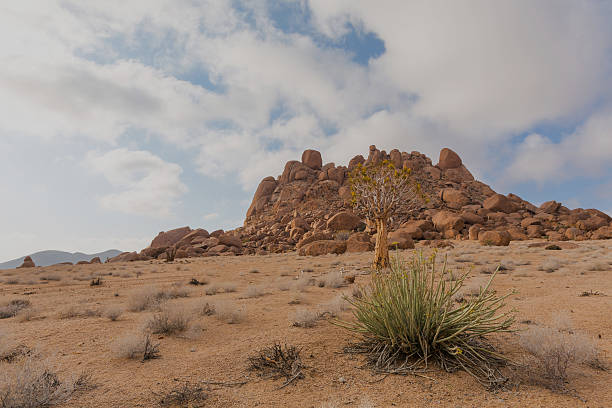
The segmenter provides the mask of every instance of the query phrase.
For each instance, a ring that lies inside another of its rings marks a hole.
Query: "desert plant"
[[[311,328],[315,326],[317,321],[319,320],[320,316],[319,312],[306,309],[297,309],[294,313],[291,319],[292,325],[296,327]]]
[[[119,358],[140,359],[143,361],[158,358],[159,356],[159,343],[154,343],[151,338],[150,334],[147,332],[136,332],[134,333],[130,333],[118,339],[112,346],[114,354]]]
[[[376,229],[376,241],[373,267],[378,270],[389,267],[389,257],[387,233],[387,228],[389,220],[401,205],[411,210],[415,209],[418,203],[423,197],[420,184],[414,181],[411,175],[411,169],[406,168],[398,169],[389,161],[385,160],[379,163],[363,165],[357,165],[351,173],[349,179],[351,190],[353,207],[375,223]]]
[[[581,334],[547,327],[535,327],[521,334],[521,345],[537,362],[534,372],[537,376],[532,378],[552,389],[558,391],[565,390],[565,385],[568,380],[568,370],[572,365],[585,363],[596,368],[604,367],[599,357],[599,352],[593,341]]]
[[[165,407],[199,407],[208,397],[208,395],[201,386],[187,383],[169,392],[160,399],[160,406]]]
[[[215,312],[216,317],[220,320],[225,322],[229,324],[237,324],[243,322],[246,318],[246,311],[233,302],[229,301],[219,301],[214,303],[213,307]]]
[[[28,358],[21,364],[7,368],[0,377],[0,408],[36,408],[57,405],[67,401],[74,392],[88,387],[88,377],[84,375],[77,376],[73,379],[61,381],[55,371],[47,361],[37,361],[32,358]]]
[[[333,288],[337,288],[341,287],[345,284],[345,280],[340,272],[330,272],[323,277],[318,283],[318,286],[323,287]]]
[[[102,284],[102,279],[99,277],[95,277],[97,278],[92,278],[90,282],[90,286],[101,286]]]
[[[381,372],[405,374],[425,369],[431,361],[438,363],[443,369],[450,372],[460,369],[465,370],[482,383],[491,386],[504,379],[498,368],[506,361],[485,339],[486,334],[510,331],[514,320],[513,312],[502,312],[505,298],[511,293],[498,297],[489,288],[495,273],[477,295],[458,305],[453,300],[467,276],[467,272],[452,282],[443,278],[448,273],[445,261],[439,269],[435,253],[430,257],[425,259],[422,253],[415,254],[408,263],[397,259],[393,263],[389,273],[378,273],[373,276],[371,284],[363,292],[361,297],[345,298],[353,307],[354,321],[339,321],[335,323],[362,336],[362,342],[353,350],[367,353],[374,368]]]
[[[174,247],[168,247],[165,252],[166,256],[166,260],[165,260],[167,263],[172,262],[175,260],[177,249]]]
[[[249,357],[249,369],[256,372],[263,377],[275,379],[285,377],[286,381],[281,388],[298,379],[304,378],[302,371],[303,365],[300,356],[301,349],[294,346],[285,345],[283,348],[279,343],[262,349],[254,356]]]
[[[266,290],[265,286],[261,285],[249,285],[249,286],[246,291],[245,296],[247,298],[255,298],[260,297],[266,294]]]
[[[15,316],[22,310],[28,308],[31,304],[29,300],[25,299],[14,299],[7,302],[0,307],[0,319],[10,318]]]
[[[147,328],[154,334],[176,334],[185,331],[189,326],[191,320],[191,316],[186,309],[178,306],[164,307],[160,312],[151,317],[147,324]]]
[[[122,308],[118,306],[109,306],[104,312],[104,316],[110,320],[115,321],[120,317],[123,312],[123,308]]]

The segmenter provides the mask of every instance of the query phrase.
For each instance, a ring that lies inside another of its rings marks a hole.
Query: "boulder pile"
[[[506,246],[512,240],[543,238],[551,241],[601,239],[612,239],[612,217],[596,209],[570,209],[555,201],[548,201],[538,207],[514,194],[498,194],[487,185],[475,179],[457,153],[447,148],[441,150],[437,165],[425,155],[415,151],[408,153],[394,149],[387,153],[371,145],[366,159],[361,155],[353,157],[346,166],[329,163],[324,164],[320,153],[314,150],[305,150],[300,161],[287,161],[281,175],[265,177],[260,183],[248,209],[243,227],[227,232],[220,230],[209,233],[205,230],[186,227],[159,233],[150,246],[139,253],[123,253],[110,261],[165,259],[167,250],[174,250],[177,258],[204,256],[280,253],[295,250],[304,255],[366,251],[373,250],[375,226],[351,210],[349,172],[359,164],[375,164],[387,159],[397,167],[408,167],[428,198],[419,208],[400,207],[389,228],[389,245],[393,248],[414,248],[414,241],[448,239],[476,240],[485,245]]]

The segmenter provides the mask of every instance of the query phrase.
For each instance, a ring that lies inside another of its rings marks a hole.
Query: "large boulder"
[[[175,245],[176,248],[179,248],[191,246],[195,244],[203,242],[206,239],[210,237],[210,234],[204,229],[199,228],[194,230],[179,240]]]
[[[553,214],[553,213],[557,212],[560,207],[561,207],[561,203],[554,201],[546,201],[540,205],[539,210],[545,213]]]
[[[356,167],[361,164],[365,163],[365,160],[363,156],[362,155],[358,155],[354,157],[349,161],[348,170],[351,171]]]
[[[372,250],[373,248],[369,234],[362,232],[357,232],[350,235],[346,243],[346,252],[366,252]]]
[[[507,231],[481,231],[478,236],[479,241],[481,245],[494,246],[508,246],[511,240],[511,234]]]
[[[440,191],[440,199],[446,203],[448,207],[455,209],[460,209],[464,206],[470,203],[470,200],[464,192],[460,190],[451,188],[446,188]]]
[[[517,211],[518,207],[516,203],[511,200],[507,197],[501,194],[494,194],[486,199],[483,203],[483,207],[488,210],[492,211],[503,212],[508,214]]]
[[[239,236],[229,233],[224,233],[218,237],[219,243],[220,244],[228,246],[234,246],[232,247],[242,248],[242,242]]]
[[[437,166],[443,170],[450,169],[458,168],[462,165],[462,161],[458,154],[449,148],[445,148],[440,151],[439,161]]]
[[[255,193],[251,204],[246,214],[247,218],[263,210],[264,206],[268,202],[270,197],[276,188],[277,186],[277,182],[274,178],[270,176],[263,179],[260,183]]]
[[[190,227],[186,226],[186,227],[179,228],[164,232],[160,232],[153,240],[150,246],[152,248],[165,247],[169,247],[175,244],[192,231]]]
[[[322,166],[322,158],[320,152],[313,150],[308,149],[304,151],[302,155],[302,163],[312,169],[317,170],[321,170]]]
[[[88,262],[91,264],[100,264],[102,263],[100,258],[99,257],[95,257],[93,258]]]
[[[432,217],[433,223],[437,231],[442,232],[449,230],[461,231],[464,226],[464,220],[459,216],[455,214],[448,211],[440,211]]]
[[[412,234],[410,231],[406,231],[401,229],[395,231],[388,234],[388,244],[389,248],[393,249],[397,248],[402,249],[412,249],[415,247],[414,243],[412,239]]]
[[[326,232],[319,232],[321,231],[313,232],[312,231],[304,234],[304,236],[296,243],[296,248],[299,249],[307,244],[315,241],[332,240],[334,236],[330,233]]]
[[[316,256],[334,253],[335,254],[341,254],[345,252],[347,246],[346,241],[328,240],[324,240],[322,241],[315,241],[308,244],[304,246],[299,249],[299,255],[306,256]]]
[[[115,257],[109,259],[108,262],[114,263],[117,262],[129,262],[147,260],[151,258],[145,255],[139,254],[136,252],[125,252],[120,254]]]
[[[351,231],[363,224],[360,218],[351,212],[347,211],[343,211],[336,214],[329,218],[327,222],[327,228],[333,231],[341,231],[346,230]]]
[[[591,216],[589,219],[581,220],[576,223],[576,227],[582,230],[587,231],[593,231],[608,225],[608,221],[599,216]]]
[[[592,239],[598,240],[607,239],[612,239],[612,226],[603,226],[592,233],[591,238]]]
[[[30,256],[26,256],[21,266],[17,267],[20,268],[28,268],[35,267],[35,264]]]

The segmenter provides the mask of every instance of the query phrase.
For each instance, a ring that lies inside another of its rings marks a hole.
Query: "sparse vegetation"
[[[315,326],[317,321],[319,320],[320,316],[319,312],[302,308],[295,311],[291,320],[293,326],[305,328],[311,328]]]
[[[534,327],[521,334],[521,345],[537,363],[531,366],[531,380],[544,385],[556,391],[565,391],[568,380],[568,371],[573,365],[586,364],[597,368],[604,367],[599,357],[599,352],[594,342],[582,334],[546,327]]]
[[[320,287],[337,288],[341,287],[345,284],[345,280],[340,272],[331,272],[326,274],[322,279],[318,281],[318,286]]]
[[[305,378],[302,371],[303,365],[300,356],[301,349],[294,346],[286,345],[283,347],[279,344],[274,344],[273,346],[267,347],[259,351],[257,355],[249,357],[249,369],[257,372],[261,377],[277,379],[284,377],[286,381],[281,388],[286,386],[298,379]]]
[[[208,397],[208,395],[201,386],[187,383],[186,383],[181,386],[171,391],[161,398],[160,402],[160,406],[165,407],[199,407]]]
[[[61,380],[49,363],[37,361],[32,358],[28,358],[20,364],[8,366],[0,376],[0,408],[30,408],[45,407],[60,404],[68,400],[75,391],[87,389],[89,380],[85,374],[69,380]]]
[[[28,308],[31,304],[29,300],[25,299],[14,299],[7,302],[0,306],[0,319],[4,319],[14,317],[22,310]]]
[[[214,303],[214,309],[216,317],[220,320],[226,323],[231,324],[238,324],[246,320],[246,311],[234,302],[227,300],[222,300]]]
[[[257,298],[262,296],[266,294],[266,290],[265,286],[261,285],[249,285],[246,291],[245,296],[247,298]]]
[[[143,361],[158,358],[159,356],[159,343],[154,343],[149,332],[133,332],[135,333],[130,333],[118,339],[113,345],[113,351],[116,357],[120,358],[139,359]]]
[[[154,334],[166,334],[170,335],[182,332],[188,329],[191,319],[191,315],[185,308],[178,306],[165,306],[162,310],[151,317],[147,324],[147,328]]]
[[[186,286],[178,284],[180,285],[173,285],[170,287],[165,289],[153,286],[144,287],[131,293],[128,302],[128,311],[137,312],[145,310],[151,310],[158,309],[163,302],[169,299],[187,297],[191,294],[189,290]]]
[[[499,297],[489,290],[494,274],[479,295],[460,304],[453,302],[454,296],[460,291],[467,274],[449,282],[443,278],[448,273],[445,262],[438,271],[435,255],[426,260],[422,254],[415,255],[407,264],[396,259],[389,273],[380,273],[373,276],[371,285],[360,298],[346,298],[353,307],[354,321],[340,321],[336,323],[364,337],[359,345],[347,350],[366,353],[374,369],[381,372],[406,374],[416,372],[427,367],[430,362],[435,362],[448,372],[463,369],[487,386],[493,386],[505,380],[498,368],[506,361],[483,337],[488,334],[509,331],[514,319],[512,313],[502,311],[504,300],[509,294]]]
[[[104,312],[104,316],[110,320],[115,321],[121,316],[123,312],[123,308],[119,306],[109,306]]]

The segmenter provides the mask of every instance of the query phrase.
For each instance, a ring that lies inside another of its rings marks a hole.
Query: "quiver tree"
[[[401,206],[410,210],[414,209],[423,197],[420,184],[415,181],[411,175],[411,169],[405,167],[398,169],[388,159],[375,164],[358,165],[350,174],[350,180],[352,199],[352,204],[355,210],[366,216],[376,227],[376,236],[375,255],[373,265],[377,271],[389,267],[389,257],[387,232],[389,220]]]

